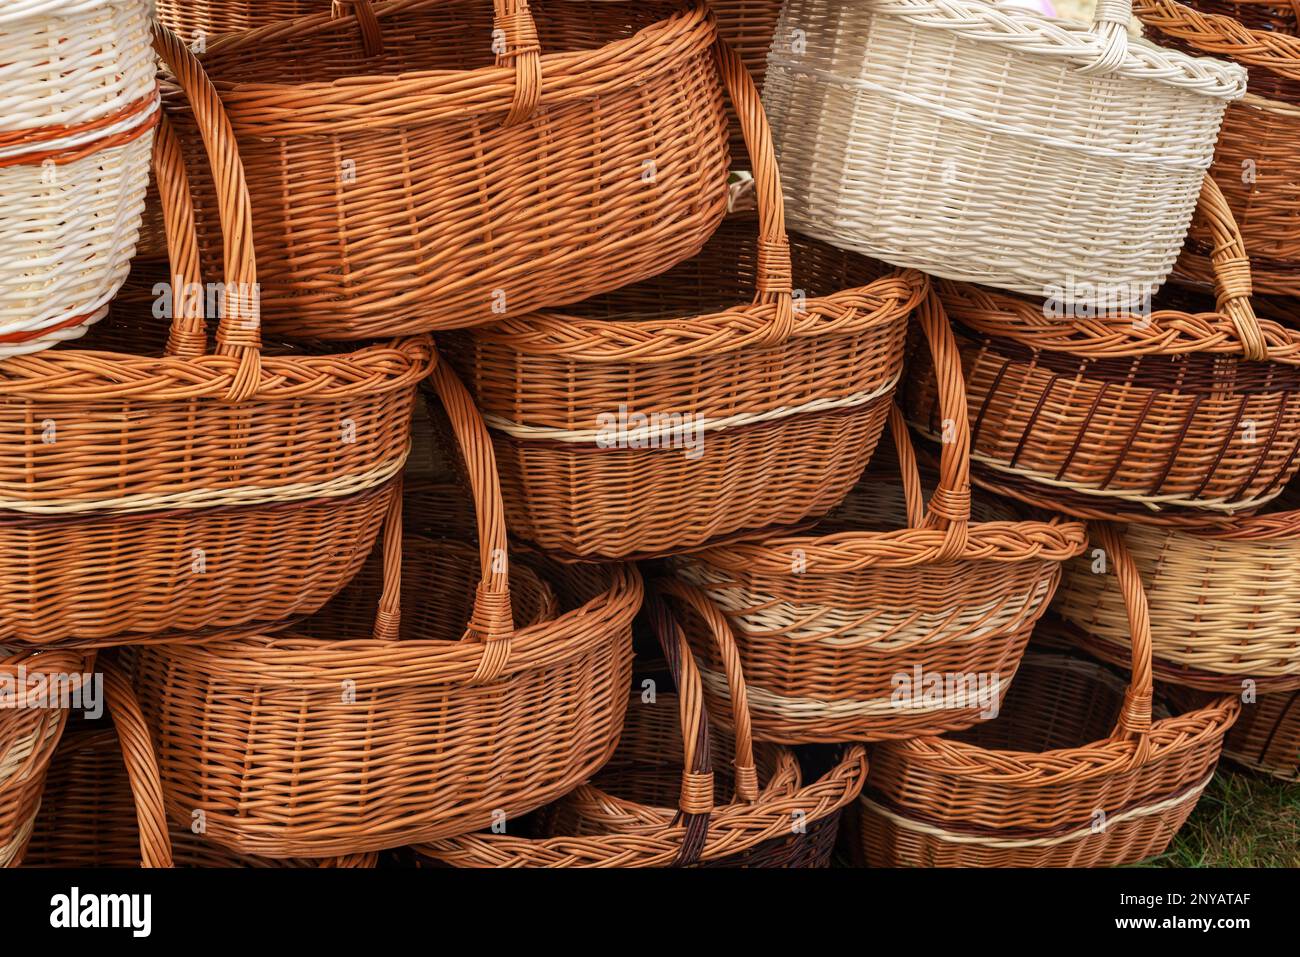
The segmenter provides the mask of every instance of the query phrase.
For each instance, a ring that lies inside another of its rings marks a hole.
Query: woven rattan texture
[[[255,304],[238,291],[256,288],[257,276],[248,238],[251,213],[238,159],[217,98],[188,50],[171,35],[159,34],[158,47],[188,90],[205,141],[195,147],[220,172],[226,244],[219,264],[224,301],[208,310],[181,148],[166,122],[159,130],[154,156],[171,253],[165,285],[149,286],[156,274],[142,271],[139,285],[122,296],[114,316],[74,349],[66,347],[0,361],[0,579],[5,584],[3,637],[32,643],[75,642],[94,645],[162,638],[175,631],[270,621],[315,610],[351,576],[374,540],[409,447],[410,418],[417,385],[430,368],[431,347],[426,337],[369,345],[349,353],[321,355],[261,345]],[[219,315],[211,352],[205,315]]]
[[[754,294],[757,225],[742,217],[724,224],[699,256],[659,278],[595,300],[569,315],[538,315],[447,340],[445,357],[461,371],[493,427],[512,531],[555,552],[585,556],[617,556],[667,552],[741,529],[794,522],[829,510],[845,495],[869,459],[883,428],[901,360],[907,318],[925,282],[917,273],[880,273],[863,260],[802,237],[793,237],[794,285],[807,293],[790,338],[782,345],[764,346],[774,307],[738,305]],[[621,412],[674,415],[702,426],[679,442],[629,439],[623,446],[598,447],[600,425]],[[582,442],[554,440],[555,431],[592,433]]]
[[[1130,685],[1104,665],[1059,653],[1027,654],[998,718],[951,737],[885,743],[873,750],[872,784],[862,801],[862,843],[867,862],[876,866],[1110,866],[1135,862],[1162,852],[1195,805],[1217,762],[1224,737],[1240,710],[1234,698],[1217,698],[1198,708],[1169,717],[1152,713],[1151,650],[1147,611],[1137,572],[1113,526],[1094,526],[1095,540],[1112,555],[1111,570],[1120,577],[1133,629]]]
[[[773,44],[764,90],[786,186],[791,227],[831,243],[934,274],[1046,297],[1056,290],[1069,301],[1089,302],[1107,295],[1132,303],[1161,286],[1182,245],[1227,102],[1245,92],[1245,72],[1235,66],[1173,53],[1128,36],[1119,18],[1098,26],[1050,20],[1033,11],[970,0],[878,0],[846,4],[830,0],[789,0]]]
[[[1269,319],[1257,319],[1250,305],[1249,272],[1223,196],[1207,177],[1201,210],[1222,242],[1217,265],[1218,301],[1180,294],[1157,300],[1149,313],[1109,312],[1064,320],[1051,305],[943,280],[936,285],[955,324],[966,386],[974,462],[984,467],[984,484],[1017,496],[1017,482],[1037,484],[1040,498],[1074,514],[1118,513],[1138,519],[1192,508],[1209,517],[1256,509],[1279,495],[1300,464],[1300,367],[1300,342],[1294,332]],[[917,349],[906,391],[910,420],[931,438],[940,435],[943,415],[929,358]]]
[[[55,753],[46,778],[45,796],[23,863],[27,867],[128,868],[141,866],[141,853],[136,800],[118,739],[112,730],[84,729],[67,733]],[[192,821],[190,827],[170,826],[171,849],[174,866],[203,868],[330,867],[374,867],[375,854],[317,860],[279,860],[236,855],[194,833]]]
[[[13,652],[0,649],[0,677],[6,684],[6,706],[0,710],[0,867],[12,867],[21,863],[38,812],[49,763],[65,727],[69,712],[37,690],[39,686],[51,687],[57,678],[60,686],[75,690],[89,669],[89,660],[73,652],[54,652],[38,656],[28,652]]]
[[[664,0],[639,5],[552,0],[530,7],[510,0],[470,0],[395,0],[372,7],[383,37],[380,51],[367,57],[361,21],[350,15],[333,21],[327,13],[214,40],[203,57],[233,121],[257,214],[253,237],[260,268],[265,328],[300,338],[358,339],[468,326],[584,298],[650,276],[695,253],[723,215],[727,196],[726,115],[713,57],[716,27],[703,2]],[[215,256],[210,178],[192,168],[206,255]],[[193,139],[181,109],[177,119],[183,139]],[[494,26],[503,53],[494,59]],[[180,101],[165,94],[168,111]]]
[[[556,867],[826,867],[842,810],[860,793],[867,769],[864,749],[850,746],[827,773],[807,783],[792,753],[779,745],[752,745],[746,714],[744,681],[727,624],[701,591],[666,582],[661,590],[704,615],[730,664],[729,676],[735,692],[734,735],[719,734],[705,709],[700,678],[682,632],[664,604],[652,600],[651,615],[679,693],[633,694],[620,746],[600,775],[535,816],[529,836],[474,834],[423,845],[418,852],[443,863],[461,867],[535,866]]]
[[[1233,59],[1249,69],[1249,97],[1228,107],[1211,171],[1222,186],[1241,228],[1252,263],[1256,288],[1265,292],[1300,296],[1300,34],[1296,8],[1285,3],[1233,2],[1198,0],[1189,7],[1174,0],[1137,0],[1134,7],[1162,43],[1194,53]],[[1204,283],[1210,275],[1211,238],[1196,230],[1177,267],[1178,275]]]
[[[1261,694],[1257,699],[1243,702],[1240,716],[1224,743],[1224,757],[1243,767],[1286,781],[1300,782],[1300,690],[1287,693]],[[1187,708],[1201,706],[1208,697],[1207,693],[1169,686],[1166,691],[1171,702],[1180,707]]]
[[[900,412],[890,416],[898,463],[892,471],[873,466],[856,490],[812,533],[712,547],[677,561],[679,575],[707,590],[732,621],[749,686],[754,728],[758,738],[793,743],[882,740],[955,730],[995,715],[1032,629],[1057,586],[1061,561],[1080,552],[1086,540],[1082,523],[1022,520],[1006,507],[981,501],[972,515],[968,471],[969,440],[957,346],[933,295],[917,315],[940,374],[944,419],[950,426],[937,481],[926,508],[910,440]],[[712,711],[725,715],[726,687],[718,654],[693,620],[686,627],[701,664]],[[985,688],[948,692],[927,699],[922,690],[929,677],[975,675]]]
[[[1162,681],[1226,693],[1241,692],[1243,681],[1250,681],[1260,692],[1286,692],[1300,689],[1300,518],[1289,492],[1279,508],[1219,530],[1187,530],[1133,525],[1126,530],[1126,542],[1142,576],[1150,608],[1156,677]],[[1113,577],[1101,573],[1097,555],[1085,555],[1066,564],[1062,583],[1052,608],[1083,631],[1075,642],[1099,657],[1121,664],[1127,659],[1127,620],[1121,595]]]
[[[490,827],[497,812],[521,815],[572,789],[609,758],[621,728],[630,673],[632,617],[641,601],[641,581],[634,568],[607,564],[545,570],[558,607],[554,616],[533,622],[524,616],[552,608],[535,575],[513,573],[508,559],[500,495],[489,439],[466,391],[442,365],[433,376],[463,454],[478,523],[478,552],[462,548],[463,528],[443,547],[423,547],[425,560],[436,564],[414,580],[415,595],[404,598],[402,510],[390,510],[384,535],[382,576],[360,576],[365,599],[344,596],[316,622],[272,636],[139,650],[138,674],[141,700],[155,732],[170,817],[179,824],[202,809],[210,840],[241,854],[271,857],[319,857],[368,852]],[[456,561],[479,569],[468,601],[472,573],[451,573]],[[409,614],[419,634],[402,631]],[[347,612],[366,603],[368,615]],[[408,529],[406,539],[429,539]]]
[[[90,324],[103,318],[108,304],[125,277],[140,233],[153,132],[160,115],[147,0],[104,0],[70,3],[60,0],[6,3],[0,30],[0,193],[5,201],[0,217],[0,358],[38,351],[84,334]]]

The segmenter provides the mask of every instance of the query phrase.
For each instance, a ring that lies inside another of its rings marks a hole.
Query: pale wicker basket
[[[787,0],[769,58],[764,100],[774,131],[791,225],[826,242],[934,274],[1074,303],[1123,307],[1141,302],[1164,282],[1182,246],[1227,103],[1244,95],[1246,73],[1234,64],[1177,53],[1130,36],[1131,4],[1125,0],[1101,0],[1092,24],[1046,17],[1035,11],[974,0]]]
[[[151,43],[151,4],[146,0],[7,0],[0,8],[0,241],[0,357],[34,352],[79,336],[103,316],[126,275],[138,238],[150,168],[153,131],[160,111]]]

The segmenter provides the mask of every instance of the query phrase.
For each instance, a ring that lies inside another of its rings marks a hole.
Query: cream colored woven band
[[[795,720],[819,718],[854,717],[884,715],[922,715],[948,711],[967,710],[983,710],[987,705],[980,702],[961,703],[956,697],[946,696],[932,703],[900,705],[890,698],[867,701],[828,701],[817,699],[779,696],[750,684],[747,690],[750,709]],[[715,696],[729,695],[727,682],[724,675],[701,668],[700,672],[706,689]],[[992,702],[1001,702],[1004,681],[1000,676],[995,676],[987,687]]]
[[[1098,833],[1089,825],[1063,835],[1040,838],[1010,839],[960,834],[902,816],[863,796],[859,799],[865,807],[905,830],[928,835],[949,843],[978,845],[988,847],[1009,849],[1053,846],[1085,839]],[[1157,815],[1189,802],[1195,802],[1213,777],[1212,773],[1187,792],[1157,803],[1133,808],[1107,817],[1105,825],[1107,830],[1125,822]]]
[[[33,502],[29,500],[0,498],[0,509],[36,515],[66,515],[102,512],[120,513],[258,505],[323,498],[336,498],[354,494],[382,485],[401,471],[410,452],[409,446],[401,456],[363,473],[341,476],[321,483],[305,483],[268,488],[248,487],[215,490],[193,490],[169,494],[139,494],[110,499],[81,500],[62,502]],[[0,484],[0,494],[5,490]]]
[[[705,419],[698,427],[681,425],[649,426],[618,433],[620,441],[631,443],[649,443],[657,439],[670,438],[683,432],[717,431],[767,422],[800,415],[862,406],[893,393],[901,377],[901,372],[876,389],[832,399],[817,399],[795,406],[777,408],[761,413],[740,414],[714,419]],[[490,413],[484,413],[483,417],[490,428],[523,440],[534,439],[575,444],[595,444],[608,433],[606,429],[573,430],[522,425]],[[680,413],[682,419],[688,419],[693,413]]]

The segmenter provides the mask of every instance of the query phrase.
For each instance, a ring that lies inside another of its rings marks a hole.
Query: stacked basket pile
[[[0,14],[0,125],[0,298],[9,303],[0,332],[0,690],[0,866],[372,867],[382,859],[433,867],[827,867],[842,829],[867,864],[1100,865],[1159,855],[1198,802],[1222,751],[1253,767],[1294,777],[1300,725],[1300,610],[1292,593],[1300,531],[1288,486],[1300,465],[1300,354],[1294,167],[1284,136],[1300,60],[1273,7],[1202,10],[1137,0],[1155,44],[1135,37],[1128,0],[1101,0],[1090,25],[978,0],[491,0],[226,0],[148,5],[134,0],[18,0]],[[1251,189],[1225,176],[1253,143],[1260,150]],[[68,69],[62,59],[93,48],[95,70]]]

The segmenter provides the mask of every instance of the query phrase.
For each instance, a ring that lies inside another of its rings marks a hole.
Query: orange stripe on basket
[[[20,145],[31,145],[38,148],[43,143],[74,135],[88,133],[107,128],[148,111],[159,99],[159,87],[156,81],[151,91],[119,110],[96,120],[72,126],[51,126],[28,130],[0,133],[0,149]],[[160,110],[152,110],[145,121],[130,129],[98,138],[86,144],[69,149],[50,149],[0,158],[0,168],[24,165],[39,165],[51,159],[58,165],[70,163],[104,149],[120,146],[135,140],[156,126],[160,120]]]
[[[89,313],[71,317],[53,325],[31,330],[0,334],[0,343],[19,343],[26,342],[41,338],[51,333],[87,323],[95,313]]]

